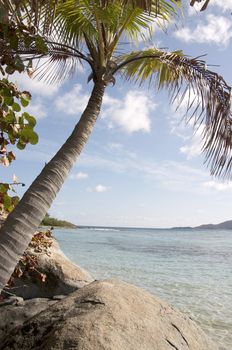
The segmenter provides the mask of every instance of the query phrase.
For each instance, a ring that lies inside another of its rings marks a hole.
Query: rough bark
[[[87,106],[75,128],[70,136],[49,163],[45,167],[26,192],[12,213],[8,217],[0,231],[0,292],[8,281],[20,257],[24,252],[32,238],[35,231],[41,222],[63,184],[67,176],[89,138],[99,114],[105,89],[105,83],[101,81],[95,83]]]

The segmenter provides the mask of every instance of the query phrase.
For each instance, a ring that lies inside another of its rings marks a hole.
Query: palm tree
[[[46,32],[44,38],[47,48],[46,52],[38,54],[37,49],[33,44],[26,48],[22,45],[17,53],[26,59],[42,56],[49,58],[47,64],[38,71],[39,75],[53,81],[73,73],[77,62],[82,61],[90,68],[91,72],[88,80],[93,82],[93,88],[87,106],[70,136],[57,153],[45,167],[26,192],[14,210],[8,217],[0,232],[0,290],[5,286],[19,259],[28,245],[36,229],[44,217],[68,174],[88,140],[99,115],[105,90],[110,83],[116,84],[116,78],[141,83],[148,80],[150,84],[160,89],[164,87],[169,90],[171,102],[189,96],[187,112],[194,106],[193,114],[186,113],[187,119],[194,119],[196,125],[204,124],[204,151],[206,155],[206,159],[211,165],[211,172],[216,175],[230,175],[232,160],[230,156],[232,143],[231,136],[230,88],[220,76],[207,69],[205,62],[198,58],[187,58],[181,51],[167,52],[154,48],[135,50],[128,52],[128,40],[132,42],[144,37],[144,30],[151,30],[153,23],[159,19],[168,20],[177,10],[175,0],[169,0],[152,1],[150,8],[138,6],[140,1],[110,0],[68,0],[63,2],[56,9],[50,30]],[[195,92],[193,99],[191,91]]]

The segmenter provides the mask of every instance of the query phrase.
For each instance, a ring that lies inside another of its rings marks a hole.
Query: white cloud
[[[230,10],[232,10],[232,1],[230,0],[210,0],[210,2],[207,8],[207,12],[208,11],[213,8],[212,7],[212,6],[216,6],[224,12]],[[195,2],[194,6],[188,6],[188,11],[189,15],[193,15],[198,13],[201,9],[204,3],[200,2],[202,3]]]
[[[62,84],[50,85],[41,80],[29,78],[26,73],[15,73],[12,77],[12,81],[14,81],[21,91],[24,90],[29,91],[32,95],[35,94],[39,96],[44,96],[42,97],[50,96],[54,95],[58,90],[61,85]]]
[[[86,107],[87,104],[89,99],[89,95],[84,93],[82,90],[82,86],[80,84],[76,84],[70,91],[62,95],[58,96],[58,97],[55,101],[55,105],[58,110],[62,111],[66,114],[74,115],[80,112],[83,112]]]
[[[110,187],[105,186],[100,184],[99,184],[93,188],[89,188],[87,189],[89,193],[90,192],[102,193],[107,191],[110,190]]]
[[[170,130],[171,134],[173,134],[186,141],[192,138],[193,130],[196,129],[196,134],[193,140],[194,144],[197,142],[196,137],[199,141],[200,132],[202,132],[202,126],[197,132],[198,125],[194,125],[196,115],[193,113],[197,113],[196,107],[199,105],[198,111],[201,112],[201,96],[196,94],[192,89],[185,94],[183,100],[181,95],[176,99],[171,107],[171,111],[169,119],[170,125]],[[188,116],[193,118],[189,120]],[[188,119],[188,124],[187,122]]]
[[[166,20],[155,18],[151,23],[147,23],[149,24],[149,28],[141,28],[141,34],[138,39],[139,42],[151,42],[152,44],[152,38],[156,33],[161,31],[162,30],[166,32],[169,22]],[[159,46],[157,42],[156,40],[157,45]],[[153,46],[154,48],[154,44],[153,42]]]
[[[232,21],[224,16],[216,16],[212,14],[208,14],[206,17],[206,23],[202,23],[198,24],[196,28],[194,29],[186,27],[180,29],[175,32],[175,36],[179,39],[186,42],[209,43],[213,43],[221,46],[222,45],[227,46],[229,42],[232,37]]]
[[[230,0],[211,0],[210,2],[210,6],[213,5],[217,6],[223,10],[223,11],[232,10],[232,1]]]
[[[46,107],[44,105],[40,100],[36,100],[34,103],[33,98],[32,100],[29,105],[29,106],[25,108],[26,113],[27,112],[33,116],[38,120],[38,119],[42,119],[46,117],[47,115]]]
[[[203,5],[201,4],[203,3],[199,3],[195,2],[194,6],[189,6],[189,4],[187,4],[188,8],[188,15],[193,16],[191,15],[196,15],[201,9]]]
[[[119,174],[121,173],[125,173],[129,176],[136,176],[141,177],[147,180],[154,181],[155,186],[159,188],[163,187],[168,190],[174,192],[178,191],[183,192],[198,192],[202,193],[202,184],[210,179],[209,174],[202,166],[202,169],[198,169],[187,165],[183,162],[178,162],[166,160],[162,161],[154,161],[154,159],[146,159],[139,157],[135,154],[131,157],[130,152],[122,148],[121,151],[112,152],[107,149],[103,154],[95,153],[89,154],[83,153],[78,164],[87,168],[100,169],[108,170]]]
[[[202,152],[202,134],[204,129],[204,125],[200,125],[194,134],[190,142],[187,142],[189,143],[185,145],[180,148],[180,152],[186,155],[188,160],[200,155]]]
[[[126,132],[131,133],[140,131],[149,132],[151,128],[151,124],[150,115],[151,111],[155,109],[156,105],[151,99],[145,92],[135,91],[129,91],[123,99],[119,99],[113,98],[106,94],[103,101],[104,105],[104,109],[103,116],[108,122],[109,127],[119,126],[121,128]]]
[[[53,141],[42,138],[39,134],[39,141],[37,145],[30,145],[29,143],[23,151],[19,150],[16,147],[15,151],[16,155],[16,159],[25,161],[36,162],[40,163],[44,165],[46,161],[47,162],[50,161],[59,148],[60,146],[59,144]]]
[[[88,174],[83,172],[79,172],[75,174],[71,174],[69,177],[70,179],[77,180],[83,180],[87,178],[88,178]]]
[[[114,150],[118,151],[117,150],[121,151],[123,149],[123,145],[119,143],[117,143],[111,142],[113,143],[109,143],[108,145],[110,149]]]
[[[59,89],[62,85],[62,82],[51,84],[50,84],[45,81],[46,77],[48,77],[50,72],[52,71],[48,72],[47,76],[45,77],[41,80],[38,79],[36,75],[39,72],[44,72],[46,68],[46,67],[50,66],[51,67],[48,62],[50,61],[50,60],[49,56],[45,58],[37,59],[33,60],[33,68],[35,71],[33,77],[34,78],[29,78],[29,77],[26,72],[21,74],[17,72],[12,75],[12,79],[20,89],[21,90],[25,90],[29,91],[33,94],[35,94],[39,96],[47,97],[52,96],[57,93]],[[77,69],[78,73],[82,72],[84,70],[81,64],[77,64]]]
[[[227,191],[231,191],[232,189],[232,182],[225,182],[225,183],[213,181],[207,181],[209,182],[205,182],[204,181],[203,186],[207,188],[213,189],[220,192]]]

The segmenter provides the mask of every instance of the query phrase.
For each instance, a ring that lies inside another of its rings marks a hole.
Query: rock
[[[24,305],[24,299],[20,297],[14,296],[10,296],[5,299],[1,300],[0,301],[0,308],[1,306],[10,305]]]
[[[49,254],[42,252],[38,252],[32,249],[33,248],[28,249],[28,253],[36,256],[38,264],[36,268],[47,276],[45,282],[41,282],[38,278],[38,274],[34,272],[30,272],[25,276],[15,279],[14,287],[6,290],[25,299],[38,298],[51,298],[55,295],[66,295],[76,290],[93,281],[93,279],[88,272],[71,262],[60,249],[57,241],[53,238],[52,244],[50,248],[48,248]]]
[[[5,341],[0,345],[0,349],[9,350],[21,349],[26,350],[103,350],[216,350],[217,348],[194,321],[174,309],[165,302],[145,291],[129,284],[115,280],[107,280],[103,281],[96,281],[71,294],[64,299],[56,303],[27,322],[19,329],[14,330],[5,337]]]
[[[16,296],[10,296],[9,299],[10,300],[12,301],[12,305],[15,305],[20,306],[24,305],[24,299],[22,297]]]
[[[52,299],[55,300],[61,300],[65,298],[67,296],[63,295],[55,295],[55,297],[54,295]]]
[[[10,331],[16,327],[21,327],[24,322],[33,317],[33,316],[46,309],[51,305],[53,305],[56,301],[51,300],[44,298],[40,298],[36,299],[26,300],[23,305],[15,305],[17,304],[6,305],[0,304],[0,345],[5,338],[5,335]]]

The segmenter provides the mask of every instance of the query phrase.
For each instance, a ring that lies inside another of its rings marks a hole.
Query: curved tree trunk
[[[105,89],[105,83],[101,81],[95,83],[94,87],[87,106],[75,128],[70,136],[57,153],[45,167],[26,192],[16,207],[8,217],[0,231],[0,292],[7,283],[16,265],[30,242],[35,231],[41,222],[51,205],[53,201],[63,184],[68,174],[89,138],[99,114]]]

